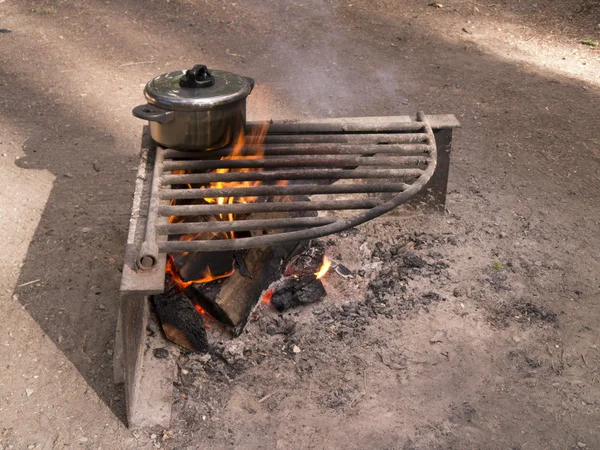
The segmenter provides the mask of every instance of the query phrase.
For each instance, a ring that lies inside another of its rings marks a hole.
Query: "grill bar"
[[[164,154],[157,149],[155,153],[152,181],[150,191],[149,209],[146,223],[145,238],[142,243],[137,261],[138,268],[145,270],[149,270],[155,266],[158,260],[158,248],[156,240],[156,233],[155,229],[159,213],[159,198],[158,194],[160,186],[164,162]]]
[[[392,154],[400,156],[420,156],[428,153],[430,148],[428,144],[364,144],[366,145],[355,144],[321,143],[295,144],[283,144],[245,145],[244,148],[235,152],[236,156],[246,156],[260,154],[267,156],[276,155],[314,155],[337,154]],[[230,156],[235,153],[232,147],[227,147],[222,149],[202,152],[185,152],[169,149],[165,150],[165,159],[184,159],[217,158]]]
[[[427,141],[428,137],[427,133],[418,133],[410,134],[398,133],[396,134],[324,134],[304,135],[300,134],[278,135],[267,135],[265,138],[265,144],[284,143],[337,143],[360,144],[373,144],[377,143],[381,144],[390,143],[422,143]]]
[[[204,215],[235,214],[267,213],[284,212],[318,211],[333,210],[357,210],[374,208],[382,203],[380,200],[368,199],[361,200],[341,200],[319,201],[306,201],[272,202],[241,204],[209,205],[186,205],[164,206],[159,207],[158,212],[164,216],[181,216]]]
[[[231,197],[235,198],[261,196],[292,196],[326,194],[359,194],[385,192],[402,192],[409,186],[404,183],[374,183],[372,184],[352,184],[330,185],[306,184],[279,186],[261,186],[245,188],[214,188],[192,189],[168,189],[160,192],[160,198],[168,200],[172,199],[227,198]]]
[[[392,178],[396,180],[405,180],[414,178],[420,176],[424,170],[416,169],[372,169],[368,170],[360,169],[349,170],[345,169],[291,169],[289,170],[257,171],[253,172],[232,172],[221,174],[211,173],[193,174],[171,175],[163,175],[162,180],[163,185],[180,184],[205,184],[213,182],[228,182],[261,181],[325,179],[377,179]]]
[[[260,122],[253,124],[253,129],[261,129],[265,126],[268,126],[269,134],[312,134],[316,133],[323,134],[348,133],[376,133],[416,131],[425,129],[421,122],[400,122],[396,121],[382,122],[377,124],[357,123],[349,123],[341,120],[327,123],[293,122],[286,122],[284,121],[276,123]]]
[[[388,167],[391,165],[398,167],[407,166],[414,164],[411,159],[404,159],[407,157],[389,158],[384,158],[356,156],[349,156],[343,157],[335,155],[314,156],[310,155],[299,157],[281,157],[270,159],[254,159],[248,160],[244,159],[222,160],[166,161],[164,165],[164,170],[196,170],[221,169],[245,169],[268,168],[303,167],[320,167],[324,166],[333,167],[380,166]]]
[[[233,231],[244,231],[274,229],[283,228],[287,229],[292,228],[302,228],[326,225],[334,222],[338,219],[334,217],[298,217],[300,218],[280,219],[274,219],[252,220],[252,219],[227,222],[216,221],[208,222],[178,223],[179,224],[160,225],[157,229],[159,233],[174,235],[198,233],[226,232]]]

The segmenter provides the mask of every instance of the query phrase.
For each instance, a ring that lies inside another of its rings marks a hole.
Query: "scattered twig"
[[[590,367],[589,366],[584,355],[582,354],[581,353],[581,357],[586,367]]]
[[[495,4],[483,4],[472,1],[469,1],[469,3],[470,3],[477,6],[481,6],[491,8],[498,6]]]
[[[280,391],[281,391],[281,388],[279,388],[271,393],[266,395],[260,399],[259,399],[257,403],[261,403],[267,400],[271,397],[276,394]]]
[[[130,62],[122,64],[119,66],[122,67],[129,66],[147,64],[153,63],[156,61],[142,61],[140,62]]]
[[[367,384],[366,369],[363,369],[363,376],[364,388],[365,394],[367,389]]]
[[[35,279],[37,280],[28,281],[30,282],[23,283],[17,286],[18,287],[22,287],[38,282],[42,280],[40,279]]]
[[[243,55],[231,52],[230,51],[229,49],[226,49],[225,53],[230,56],[238,57],[243,58]]]
[[[348,408],[353,408],[362,398],[365,394],[365,392],[358,392],[350,402],[349,401]]]

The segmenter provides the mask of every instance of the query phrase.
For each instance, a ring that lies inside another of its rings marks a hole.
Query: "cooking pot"
[[[209,150],[227,146],[244,130],[246,121],[246,98],[251,92],[254,86],[254,79],[219,70],[209,70],[205,65],[196,65],[192,69],[172,72],[161,75],[148,82],[143,92],[149,104],[139,105],[133,109],[133,116],[149,121],[150,134],[153,140],[162,146],[181,150]]]

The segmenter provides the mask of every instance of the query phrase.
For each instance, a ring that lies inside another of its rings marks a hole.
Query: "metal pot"
[[[143,92],[149,104],[139,105],[133,109],[133,116],[149,121],[151,138],[161,146],[183,150],[210,150],[226,146],[244,130],[246,121],[246,98],[251,92],[254,86],[254,79],[219,70],[209,70],[203,65],[196,65],[192,69],[172,72],[161,75],[148,82]]]

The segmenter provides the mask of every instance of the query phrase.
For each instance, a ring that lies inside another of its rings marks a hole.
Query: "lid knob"
[[[181,76],[179,83],[181,87],[188,88],[204,88],[212,86],[215,82],[214,78],[208,70],[208,68],[204,65],[196,65],[191,69],[186,71],[185,75]]]

